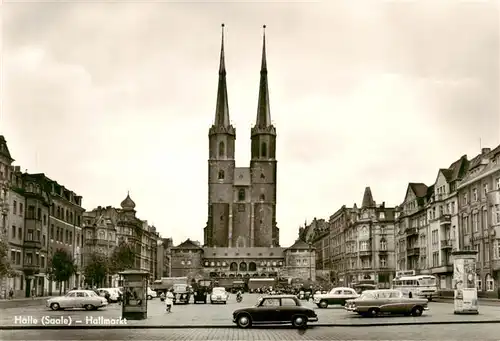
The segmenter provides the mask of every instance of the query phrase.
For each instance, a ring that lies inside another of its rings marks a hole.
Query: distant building
[[[128,194],[121,204],[121,208],[115,208],[110,206],[104,207],[99,206],[91,211],[85,212],[83,219],[84,243],[84,267],[88,265],[92,254],[99,253],[110,256],[115,248],[121,240],[132,244],[135,251],[135,264],[134,269],[148,271],[150,275],[150,281],[159,278],[158,269],[158,243],[161,239],[154,226],[149,226],[147,222],[136,217],[135,204]],[[109,275],[106,281],[108,285],[117,285],[118,281],[118,275]]]
[[[171,277],[171,250],[174,245],[173,244],[172,238],[162,238],[159,243],[158,254],[158,277]]]

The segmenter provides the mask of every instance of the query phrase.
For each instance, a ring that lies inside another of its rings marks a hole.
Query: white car
[[[229,295],[224,287],[214,287],[210,296],[210,303],[222,303],[227,304],[228,299]]]
[[[340,305],[344,306],[346,301],[346,300],[355,299],[359,297],[355,290],[351,288],[342,287],[338,287],[332,289],[329,293],[323,294],[315,294],[313,300],[316,305],[320,308],[326,308],[330,305]]]
[[[152,290],[149,286],[147,289],[147,298],[148,300],[152,300],[152,299],[157,297],[158,296],[156,291]]]
[[[115,288],[98,288],[97,291],[101,297],[105,297],[105,296],[107,292],[110,296],[109,300],[111,301],[109,302],[118,302],[120,294],[119,289]]]
[[[92,290],[72,290],[64,296],[57,297],[48,299],[45,305],[53,310],[67,309],[70,308],[84,308],[87,310],[96,310],[100,308],[109,305],[106,299],[98,295]]]

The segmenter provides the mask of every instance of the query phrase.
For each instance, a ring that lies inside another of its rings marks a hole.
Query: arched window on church
[[[219,157],[224,157],[225,155],[225,145],[223,141],[221,141],[219,142],[218,153]]]
[[[245,201],[245,189],[239,189],[238,192],[238,200],[241,201]]]
[[[223,180],[225,176],[224,171],[225,170],[219,170],[218,174],[218,178],[219,180]]]
[[[265,196],[266,195],[262,194],[260,196],[260,201],[265,201]]]
[[[263,157],[267,157],[267,144],[264,142],[262,142],[261,145],[261,156]]]

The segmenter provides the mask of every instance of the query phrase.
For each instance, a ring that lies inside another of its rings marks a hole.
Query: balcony
[[[439,221],[440,225],[446,225],[451,224],[451,215],[449,214],[444,214],[439,217]]]
[[[40,249],[42,248],[41,241],[35,240],[24,240],[24,247],[27,248],[36,249]]]
[[[415,256],[419,256],[420,254],[420,248],[416,247],[412,247],[414,248],[409,248],[407,251],[407,255],[408,257]]]
[[[370,250],[372,249],[368,249],[366,250],[360,250],[359,252],[359,256],[362,257],[371,256],[372,251]]]
[[[379,254],[387,254],[388,252],[388,250],[386,249],[380,249],[378,250]]]
[[[24,264],[23,267],[23,271],[28,275],[36,274],[40,272],[40,266],[32,264]]]
[[[451,239],[444,239],[446,240],[441,240],[440,245],[441,245],[441,249],[448,249],[452,248],[452,244],[453,244]]]
[[[489,205],[500,205],[500,189],[496,189],[498,190],[493,190],[488,192],[487,194],[488,200]]]
[[[453,266],[451,265],[442,265],[440,266],[431,268],[431,273],[434,274],[438,274],[449,273],[453,272]]]
[[[418,229],[414,227],[410,227],[412,228],[407,228],[405,231],[406,235],[409,236],[418,235]]]

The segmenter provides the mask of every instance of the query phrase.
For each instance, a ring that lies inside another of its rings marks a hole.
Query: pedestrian
[[[9,299],[13,299],[14,293],[12,286],[9,291]]]
[[[167,313],[171,313],[171,309],[173,304],[174,295],[172,291],[173,291],[173,289],[169,291],[168,291],[165,298],[166,310]]]

